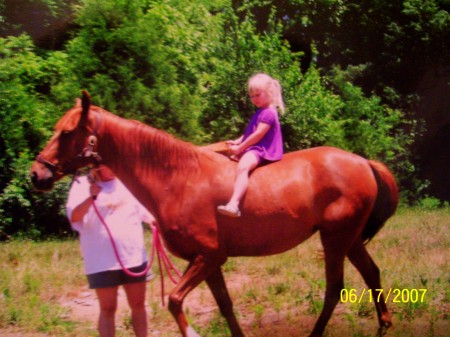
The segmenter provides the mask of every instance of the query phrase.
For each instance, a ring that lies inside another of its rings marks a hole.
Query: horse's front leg
[[[172,291],[169,296],[169,303],[168,308],[175,319],[178,325],[183,337],[200,337],[189,324],[182,309],[183,302],[186,296],[208,276],[213,268],[206,263],[204,256],[199,255],[195,259],[191,261],[185,273],[182,277],[180,281]]]

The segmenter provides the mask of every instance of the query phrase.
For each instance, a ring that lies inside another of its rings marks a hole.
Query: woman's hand
[[[89,188],[90,196],[83,201],[82,203],[75,207],[72,213],[70,220],[72,222],[80,222],[88,211],[94,201],[101,190],[101,187],[94,183],[91,183]]]
[[[90,186],[90,193],[91,197],[95,199],[100,192],[101,191],[101,187],[94,183],[91,183]]]

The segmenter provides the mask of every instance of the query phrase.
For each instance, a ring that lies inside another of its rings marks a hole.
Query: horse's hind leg
[[[344,260],[347,250],[342,246],[336,246],[339,245],[345,245],[345,240],[339,240],[328,235],[321,234],[321,238],[324,249],[325,257],[326,287],[324,306],[322,311],[310,336],[311,337],[318,337],[322,335],[329,320],[339,300],[341,291],[343,287],[343,280]]]
[[[207,277],[206,281],[218,305],[223,316],[224,316],[228,323],[233,337],[243,337],[244,335],[237,320],[233,310],[233,304],[228,292],[223,276],[222,272],[220,267],[219,267],[214,271]]]
[[[377,289],[381,289],[380,278],[380,273],[378,268],[369,254],[366,248],[362,242],[359,239],[351,248],[348,253],[348,257],[351,262],[361,274],[365,282],[370,289],[372,289],[372,294],[374,294],[374,300],[381,332],[392,325],[391,316],[386,306],[384,297],[382,292],[377,291]]]

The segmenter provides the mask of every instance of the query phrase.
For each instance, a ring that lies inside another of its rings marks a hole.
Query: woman
[[[147,268],[147,255],[144,242],[142,221],[152,225],[156,220],[134,197],[107,166],[101,165],[97,168],[91,170],[89,176],[81,177],[72,184],[67,203],[67,214],[73,229],[79,233],[81,248],[85,266],[85,270],[90,288],[95,289],[100,305],[100,312],[98,322],[98,330],[101,337],[110,337],[115,336],[115,316],[117,305],[118,286],[123,285],[131,311],[133,329],[137,337],[147,337],[147,318],[145,306],[146,279],[150,274],[137,277],[129,276],[123,271],[114,251],[111,241],[106,230],[93,206],[94,200],[98,211],[111,231],[120,257],[126,268],[133,272],[141,272]]]

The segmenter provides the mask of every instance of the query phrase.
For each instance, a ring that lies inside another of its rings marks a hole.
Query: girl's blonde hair
[[[272,103],[275,107],[279,109],[279,112],[283,115],[285,111],[285,107],[282,96],[282,90],[279,81],[274,79],[270,76],[264,73],[259,73],[254,75],[249,79],[248,84],[248,90],[249,92],[255,89],[263,90],[267,92],[271,95],[272,99]]]

